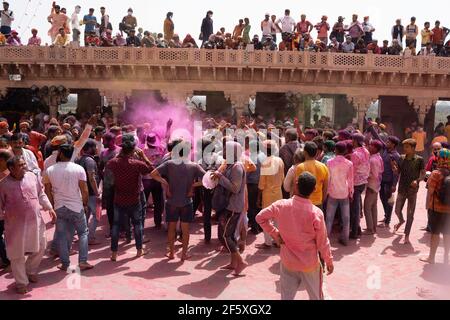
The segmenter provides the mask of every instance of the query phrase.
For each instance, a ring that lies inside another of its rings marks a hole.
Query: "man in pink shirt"
[[[269,233],[281,247],[280,254],[281,259],[280,270],[281,300],[293,300],[301,284],[304,284],[311,300],[324,300],[322,288],[323,280],[323,273],[321,264],[319,260],[319,254],[324,261],[329,275],[333,272],[334,268],[330,245],[327,235],[323,212],[308,199],[315,189],[316,181],[315,177],[309,172],[303,172],[299,177],[297,182],[298,194],[289,199],[279,200],[263,210],[256,216],[256,220],[265,232]],[[278,223],[278,229],[273,225],[272,219]]]
[[[332,228],[336,211],[339,205],[341,211],[342,229],[339,241],[342,245],[347,246],[349,238],[350,228],[350,206],[349,202],[353,195],[354,189],[353,166],[352,162],[346,159],[345,155],[347,151],[347,144],[343,141],[339,141],[335,147],[336,157],[327,161],[327,166],[329,170],[329,178],[328,189],[327,208],[326,213],[327,217],[326,221],[328,237],[331,237]]]
[[[378,140],[372,140],[369,146],[370,158],[370,171],[367,184],[366,195],[364,201],[364,210],[367,228],[366,235],[373,235],[376,231],[377,221],[377,202],[378,194],[381,188],[382,175],[384,171],[384,165],[383,160],[381,157],[380,152],[383,148],[383,144]]]
[[[307,15],[303,14],[301,16],[301,21],[297,23],[296,29],[301,35],[302,37],[305,33],[309,33],[311,32],[313,28],[313,24],[310,21],[306,20],[306,16]]]
[[[362,210],[361,206],[362,202],[362,198],[361,196],[365,189],[367,183],[370,170],[370,162],[369,160],[370,156],[369,151],[365,148],[364,143],[365,137],[360,133],[354,133],[352,136],[353,151],[350,156],[350,158],[353,164],[354,174],[354,195],[350,205],[350,225],[351,229],[350,236],[351,239],[356,239],[361,235],[360,221]]]
[[[29,38],[28,42],[28,46],[40,46],[41,44],[41,38],[37,36],[38,30],[33,28],[31,31],[32,35],[33,36]]]

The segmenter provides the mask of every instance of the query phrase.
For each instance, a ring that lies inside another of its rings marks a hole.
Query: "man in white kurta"
[[[49,212],[54,221],[56,216],[51,204],[43,190],[42,184],[36,175],[31,172],[27,171],[26,162],[20,157],[14,157],[8,161],[8,169],[11,174],[0,182],[0,210],[4,212],[5,222],[5,235],[6,249],[8,258],[11,262],[11,269],[16,282],[17,292],[22,294],[26,293],[29,282],[36,282],[38,269],[46,248],[45,224],[41,215],[40,206]]]

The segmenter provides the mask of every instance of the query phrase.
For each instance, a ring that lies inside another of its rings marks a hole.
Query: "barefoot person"
[[[190,225],[193,221],[194,217],[192,196],[193,197],[193,187],[201,186],[201,182],[197,184],[195,181],[201,180],[205,172],[200,165],[190,161],[189,158],[191,147],[190,143],[186,141],[182,141],[174,147],[171,153],[171,160],[165,162],[159,166],[151,173],[151,177],[161,184],[165,190],[167,198],[166,203],[166,221],[168,224],[168,237],[169,251],[166,256],[171,260],[174,259],[175,251],[176,229],[178,221],[181,221],[182,239],[183,246],[181,260],[183,261],[189,259],[188,251],[190,231]]]
[[[7,162],[7,168],[10,174],[0,182],[0,212],[4,212],[6,250],[16,284],[16,289],[18,293],[23,294],[27,293],[29,282],[37,282],[37,274],[40,263],[45,252],[46,245],[45,224],[41,215],[40,207],[49,212],[54,223],[56,216],[52,206],[43,189],[38,177],[27,170],[26,162],[20,157],[16,156],[11,158]]]
[[[142,245],[143,234],[142,213],[140,198],[141,188],[141,176],[150,173],[153,168],[151,163],[141,149],[136,149],[136,142],[134,136],[130,134],[124,134],[122,137],[121,151],[117,157],[109,161],[106,166],[106,174],[111,175],[109,178],[114,188],[114,212],[113,225],[111,239],[111,261],[117,261],[120,222],[130,218],[134,228],[135,244],[137,251],[136,257],[141,257],[146,253]]]
[[[394,228],[394,232],[397,232],[399,229],[405,222],[402,211],[406,201],[408,201],[407,210],[407,218],[405,230],[405,244],[409,244],[409,237],[414,217],[417,197],[417,193],[419,189],[419,183],[425,178],[425,167],[423,158],[417,155],[415,151],[416,143],[415,139],[407,139],[402,142],[405,155],[401,155],[399,165],[393,170],[399,174],[399,180],[398,193],[395,208],[395,212],[400,222],[396,224]]]
[[[421,261],[433,264],[435,263],[436,252],[440,241],[440,234],[443,233],[444,247],[444,263],[448,264],[449,260],[450,244],[450,184],[449,180],[450,170],[450,150],[446,149],[439,150],[437,157],[437,169],[433,171],[427,182],[428,191],[427,194],[427,207],[430,213],[429,216],[429,225],[431,230],[430,251],[428,257],[420,259]]]
[[[244,210],[245,204],[245,193],[246,175],[244,166],[240,160],[242,153],[242,148],[239,143],[232,141],[226,142],[223,154],[225,161],[222,165],[223,171],[219,169],[212,174],[213,179],[217,179],[219,184],[228,192],[229,196],[225,208],[218,213],[219,217],[219,239],[231,255],[231,263],[221,268],[223,269],[234,270],[234,275],[238,277],[247,266],[240,254],[238,248],[238,244],[235,237],[236,230],[241,214]]]
[[[324,300],[322,288],[323,281],[322,276],[323,272],[319,257],[319,253],[325,263],[329,276],[334,269],[331,251],[326,229],[323,212],[309,200],[316,186],[316,179],[310,172],[303,172],[300,176],[297,183],[298,193],[290,199],[280,200],[263,210],[257,215],[256,219],[265,232],[269,233],[281,247],[280,255],[281,259],[280,270],[280,288],[282,300],[293,300],[303,282],[311,300]],[[273,225],[272,220],[277,220],[278,228]]]

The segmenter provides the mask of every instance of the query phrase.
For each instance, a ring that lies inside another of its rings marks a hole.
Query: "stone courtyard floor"
[[[118,300],[141,299],[279,299],[279,258],[278,249],[274,248],[266,251],[256,249],[255,244],[263,241],[263,234],[256,236],[249,234],[244,258],[249,264],[242,277],[234,277],[230,272],[218,269],[228,262],[228,255],[215,252],[218,245],[217,239],[209,245],[203,245],[203,232],[200,213],[192,227],[191,246],[192,259],[181,263],[179,257],[171,261],[164,257],[166,246],[166,233],[162,230],[154,230],[151,218],[147,219],[145,234],[151,240],[146,245],[151,251],[143,257],[136,260],[134,242],[127,245],[121,240],[118,262],[110,262],[109,240],[104,237],[107,222],[106,216],[102,216],[102,224],[99,228],[97,238],[101,240],[101,245],[90,247],[89,262],[95,265],[95,269],[78,274],[68,274],[56,268],[58,261],[45,256],[41,266],[38,283],[30,285],[31,292],[23,296],[15,294],[13,275],[4,272],[0,273],[0,300],[19,299],[42,299],[51,300],[62,299],[75,300],[114,299]],[[426,225],[425,195],[427,191],[422,187],[420,191],[411,238],[411,245],[403,245],[402,227],[397,235],[392,230],[379,228],[377,236],[364,236],[358,241],[351,241],[349,247],[343,247],[337,243],[335,234],[331,241],[335,264],[335,273],[325,277],[326,293],[329,299],[450,299],[450,266],[442,265],[443,255],[442,243],[439,248],[436,265],[428,265],[420,262],[419,258],[427,256],[430,236],[420,229]],[[54,226],[48,225],[47,238],[52,239]],[[305,291],[299,291],[296,299],[307,299]],[[77,254],[71,257],[72,264],[76,266]],[[384,213],[379,202],[379,219]],[[213,226],[213,238],[216,234],[217,227]],[[398,219],[394,216],[392,226]],[[365,228],[364,218],[361,226]]]

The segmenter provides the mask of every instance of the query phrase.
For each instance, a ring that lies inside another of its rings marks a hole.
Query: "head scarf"
[[[450,169],[450,150],[444,148],[443,150],[442,148],[438,154],[437,160],[437,164],[438,168],[441,168]]]

